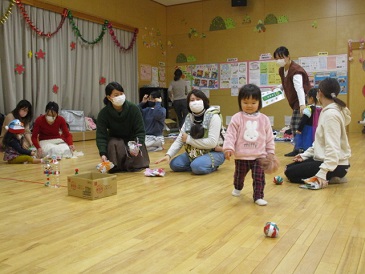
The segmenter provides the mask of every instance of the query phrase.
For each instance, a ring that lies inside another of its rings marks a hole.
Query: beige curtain
[[[34,32],[25,21],[20,10],[14,5],[11,14],[6,22],[0,26],[0,112],[6,114],[12,110],[21,99],[27,99],[32,103],[36,117],[44,112],[46,104],[50,101],[58,102],[60,109],[77,110],[83,110],[86,116],[96,116],[100,109],[104,106],[102,102],[105,95],[105,87],[108,82],[115,81],[120,82],[126,92],[127,99],[133,102],[138,103],[137,66],[137,49],[136,43],[131,51],[125,52],[121,51],[114,43],[107,30],[102,40],[94,45],[85,43],[75,36],[67,17],[60,31],[50,38],[41,37]],[[36,27],[46,33],[55,31],[61,20],[61,15],[48,11],[25,5],[26,10],[30,19]],[[74,18],[76,24],[83,38],[92,43],[101,33],[102,25]],[[128,47],[133,37],[133,33],[121,30],[114,29],[115,34],[123,47]],[[4,14],[11,1],[1,1],[0,8],[0,15]],[[16,64],[23,64],[25,72],[19,75],[14,71]],[[36,53],[40,50],[46,53],[44,59],[36,59]],[[101,77],[106,77],[106,83],[102,85],[98,84]],[[70,46],[72,42],[76,42],[76,49],[72,51]],[[59,89],[57,93],[53,92],[53,85],[57,85]],[[33,53],[32,57],[27,56],[29,51]]]

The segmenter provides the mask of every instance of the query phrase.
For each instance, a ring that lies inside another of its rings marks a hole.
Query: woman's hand
[[[186,141],[189,135],[187,133],[183,132],[181,134],[182,137],[181,138],[183,143],[186,143]]]
[[[156,161],[155,164],[158,164],[164,161],[168,161],[166,162],[170,163],[171,157],[169,155],[165,155],[164,157]]]
[[[216,146],[214,149],[215,152],[223,152],[223,147],[221,146]]]
[[[42,148],[38,148],[37,151],[37,156],[38,158],[42,158],[43,154],[43,152]]]
[[[296,154],[298,155],[294,156],[293,161],[296,162],[302,162],[303,160],[303,158],[299,155],[301,154]]]
[[[300,108],[300,113],[303,114],[303,112],[306,107],[306,105],[301,105]]]
[[[101,156],[101,161],[104,162],[108,161],[107,157],[104,155]]]
[[[159,98],[155,98],[155,102],[162,102],[162,98],[160,96]]]
[[[74,145],[70,145],[69,147],[72,152],[75,151],[75,146]]]

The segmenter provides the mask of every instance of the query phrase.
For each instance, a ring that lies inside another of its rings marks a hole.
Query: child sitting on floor
[[[8,162],[10,164],[33,163],[38,164],[43,162],[43,159],[39,159],[32,157],[36,155],[36,151],[28,149],[24,149],[21,144],[21,138],[25,131],[24,125],[18,119],[14,119],[16,120],[11,121],[9,125],[5,127],[7,131],[3,139],[3,145],[5,150],[4,152],[4,156],[3,160]]]

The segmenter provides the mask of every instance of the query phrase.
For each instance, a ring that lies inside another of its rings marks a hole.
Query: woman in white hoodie
[[[351,156],[351,151],[346,132],[346,126],[351,122],[351,114],[345,103],[337,97],[340,91],[340,86],[337,80],[333,78],[327,78],[320,82],[317,97],[323,108],[319,118],[317,130],[315,136],[315,140],[312,146],[303,153],[296,155],[293,159],[295,163],[290,164],[286,166],[285,174],[290,181],[294,183],[307,183],[302,187],[312,189],[318,189],[327,187],[328,183],[343,183],[347,182],[345,176],[350,166],[349,159]]]

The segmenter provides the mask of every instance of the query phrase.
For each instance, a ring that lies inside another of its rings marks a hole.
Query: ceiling
[[[196,2],[200,2],[203,0],[151,0],[155,2],[156,2],[165,6],[171,6],[176,5],[189,3]]]

